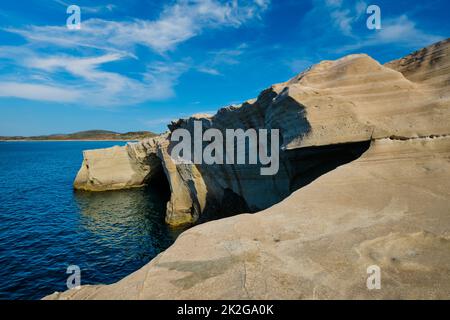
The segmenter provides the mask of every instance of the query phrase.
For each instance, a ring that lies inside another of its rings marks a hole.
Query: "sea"
[[[40,299],[54,292],[67,290],[67,281],[73,272],[70,266],[79,266],[81,285],[92,284],[111,284],[136,271],[173,243],[180,231],[169,228],[163,221],[168,194],[156,185],[146,188],[96,193],[73,191],[73,182],[82,162],[82,150],[104,148],[127,143],[103,141],[99,142],[71,141],[56,142],[44,141],[42,142],[0,142],[0,299],[16,300],[21,299],[31,300]]]

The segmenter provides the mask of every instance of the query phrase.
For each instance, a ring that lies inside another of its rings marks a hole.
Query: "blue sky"
[[[72,132],[91,129],[107,129],[121,132],[143,130],[162,132],[170,120],[198,113],[211,113],[221,107],[238,103],[257,96],[260,91],[274,83],[286,81],[312,64],[328,59],[335,59],[351,53],[366,53],[383,63],[448,37],[450,28],[450,2],[446,0],[423,1],[315,0],[230,0],[226,1],[210,0],[189,1],[111,0],[24,0],[0,2],[0,135],[31,135]],[[381,8],[382,30],[370,30],[366,27],[367,7],[374,3]],[[67,7],[73,3],[81,7],[81,30],[70,30],[66,27]]]

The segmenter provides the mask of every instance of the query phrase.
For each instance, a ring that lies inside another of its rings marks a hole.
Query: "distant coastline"
[[[142,131],[122,133],[115,132],[111,131],[101,130],[90,130],[88,131],[84,131],[68,134],[56,134],[36,136],[0,136],[0,142],[27,142],[46,141],[50,142],[67,141],[116,141],[120,142],[133,141],[138,141],[143,139],[153,137],[157,135],[153,132],[147,131]]]

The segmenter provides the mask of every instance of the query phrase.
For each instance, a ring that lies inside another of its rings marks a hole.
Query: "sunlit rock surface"
[[[407,140],[376,140],[361,158],[326,174],[273,207],[256,214],[246,214],[202,224],[183,233],[172,246],[140,270],[112,285],[104,286],[83,286],[81,290],[73,290],[47,297],[51,299],[330,299],[350,298],[355,299],[411,299],[449,299],[450,293],[450,137]],[[381,269],[381,290],[367,290],[367,267],[377,264]]]
[[[288,82],[272,86],[256,99],[243,104],[222,109],[214,116],[199,116],[174,122],[169,127],[192,129],[193,121],[200,119],[206,128],[280,128],[281,139],[280,172],[272,177],[259,176],[259,166],[235,166],[175,165],[170,157],[170,132],[155,139],[146,140],[133,147],[140,152],[128,152],[128,162],[120,159],[118,166],[128,168],[125,174],[111,170],[109,180],[99,180],[98,189],[110,189],[111,181],[124,181],[128,185],[145,183],[154,172],[163,169],[170,184],[172,193],[166,216],[167,223],[175,225],[199,221],[211,210],[224,210],[232,203],[231,213],[262,211],[252,215],[244,214],[199,225],[183,233],[173,245],[146,266],[115,284],[107,286],[85,286],[80,290],[53,294],[50,299],[324,299],[330,298],[395,299],[450,299],[450,76],[449,39],[383,66],[366,55],[351,55],[338,60],[321,62]],[[381,267],[381,290],[367,290],[367,267],[372,265]],[[85,159],[76,187],[82,188],[99,174]],[[92,162],[99,168],[108,168],[100,156]],[[130,182],[137,171],[143,179]],[[148,163],[159,160],[160,167]]]
[[[170,131],[161,136],[144,140],[137,144],[105,150],[85,151],[85,160],[74,184],[76,189],[99,191],[141,186],[151,180],[153,174],[163,169],[170,184],[172,197],[167,207],[166,221],[172,225],[192,223],[219,212],[228,213],[255,212],[266,208],[280,201],[304,184],[298,179],[313,180],[309,176],[318,170],[316,165],[332,169],[339,164],[324,163],[324,154],[318,150],[304,149],[310,147],[337,145],[391,137],[396,137],[404,139],[448,134],[450,119],[449,96],[449,41],[447,40],[384,66],[366,55],[351,55],[335,61],[325,61],[313,66],[288,82],[275,85],[261,93],[257,99],[248,101],[239,106],[232,106],[219,110],[216,115],[197,115],[187,119],[181,119],[169,125]],[[169,142],[171,131],[181,127],[193,133],[193,121],[202,121],[204,130],[215,127],[225,133],[225,129],[279,129],[281,136],[281,150],[279,172],[273,177],[260,176],[260,165],[176,165],[169,155],[174,143]],[[353,151],[354,157],[347,157],[348,162],[358,157],[361,150],[357,148]],[[337,155],[326,154],[327,159],[335,159],[343,153],[341,149]]]

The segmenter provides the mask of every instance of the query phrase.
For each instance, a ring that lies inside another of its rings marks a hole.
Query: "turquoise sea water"
[[[126,144],[121,142],[0,142],[0,299],[39,299],[56,291],[66,290],[67,270],[68,265],[78,265],[81,269],[81,284],[113,283],[141,267],[172,243],[177,234],[164,224],[165,203],[168,197],[156,186],[140,189],[99,193],[74,192],[72,186],[73,181],[82,162],[82,150],[102,148]]]

